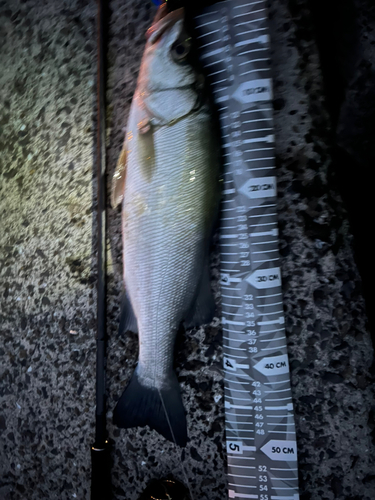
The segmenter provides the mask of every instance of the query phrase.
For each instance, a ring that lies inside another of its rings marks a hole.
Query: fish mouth
[[[180,8],[168,13],[166,4],[163,4],[159,9],[154,19],[152,26],[147,30],[146,35],[147,42],[151,44],[155,44],[168,29],[180,20],[184,19],[185,13],[184,8]]]

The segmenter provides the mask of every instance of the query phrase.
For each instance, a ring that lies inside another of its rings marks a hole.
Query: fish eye
[[[191,38],[187,38],[183,40],[178,40],[172,45],[171,52],[172,57],[175,62],[179,63],[184,61],[189,53],[191,48]]]

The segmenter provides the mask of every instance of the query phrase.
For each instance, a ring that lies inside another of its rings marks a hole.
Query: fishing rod
[[[106,67],[105,62],[106,40],[105,34],[106,8],[106,0],[97,0],[97,125],[96,148],[97,188],[97,242],[98,264],[97,297],[96,376],[95,440],[91,448],[91,461],[92,465],[91,478],[91,500],[105,500],[111,498],[110,451],[110,445],[107,439],[106,420],[106,288],[106,160],[105,137],[105,87]]]

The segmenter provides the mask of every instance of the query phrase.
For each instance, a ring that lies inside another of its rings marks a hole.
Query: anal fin
[[[132,331],[130,332],[138,333],[138,329],[137,320],[135,315],[129,298],[126,292],[124,292],[122,299],[120,317],[119,334],[123,334],[127,331]]]

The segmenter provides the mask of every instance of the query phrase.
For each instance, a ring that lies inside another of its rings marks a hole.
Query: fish
[[[211,322],[215,311],[215,303],[210,285],[209,250],[220,197],[218,141],[214,129],[210,107],[204,92],[204,77],[191,62],[192,41],[184,26],[184,8],[169,12],[162,5],[147,33],[147,39],[129,115],[124,143],[112,181],[111,203],[113,207],[122,206],[123,276],[125,291],[119,330],[138,333],[139,345],[138,360],[134,373],[114,409],[113,423],[122,429],[147,425],[169,440],[182,447],[187,444],[187,423],[178,380],[173,366],[175,338],[182,323],[186,329]]]

